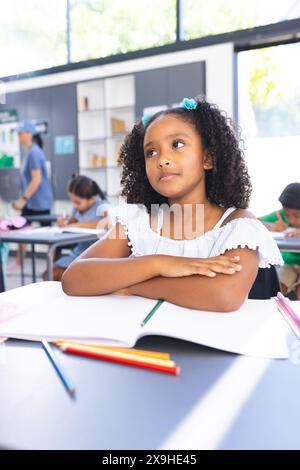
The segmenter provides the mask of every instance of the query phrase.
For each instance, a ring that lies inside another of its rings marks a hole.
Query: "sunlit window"
[[[229,32],[269,24],[300,17],[300,2],[293,0],[217,0],[210,1],[204,0],[183,0],[183,11],[185,39],[190,39]]]
[[[168,44],[175,41],[176,21],[176,0],[100,0],[96,1],[90,0],[85,1],[71,0],[71,29],[72,61],[78,61],[106,56]]]
[[[12,75],[51,67],[65,64],[67,60],[66,31],[66,0],[22,0],[10,0],[8,1],[1,1],[0,6],[0,76]]]
[[[300,169],[300,82],[298,78],[300,73],[300,68],[298,59],[300,52],[300,43],[242,52],[238,54],[239,100],[239,121],[245,140],[245,150],[254,189],[250,207],[257,213],[268,212],[279,206],[278,196],[287,184],[299,180],[299,171],[295,173],[295,168]]]

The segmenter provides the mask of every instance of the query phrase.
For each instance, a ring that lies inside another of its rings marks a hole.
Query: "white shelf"
[[[94,108],[96,109],[84,110],[78,111],[79,114],[87,114],[92,113],[103,112],[106,110],[103,108]]]
[[[122,76],[104,79],[104,87],[105,101],[106,107],[113,107],[135,106],[135,96],[134,79],[134,75],[128,75],[126,76]]]
[[[83,139],[79,139],[79,142],[93,143],[94,141],[94,143],[98,142],[102,142],[106,140],[106,137],[103,137],[99,138],[93,138]]]
[[[105,114],[106,120],[107,135],[111,137],[120,134],[125,134],[129,132],[132,128],[134,124],[135,116],[134,107],[124,107],[122,108],[113,108],[107,109]]]
[[[85,110],[78,111],[78,113],[87,114],[97,112],[103,112],[111,110],[124,110],[131,109],[135,106],[133,105],[126,105],[124,106],[106,107],[101,108],[97,108]]]
[[[100,111],[93,113],[78,113],[78,128],[79,140],[95,139],[105,137],[106,135],[105,119],[105,115],[104,111]]]
[[[96,80],[80,83],[77,86],[77,108],[79,112],[84,111],[90,111],[104,108],[104,83],[102,79],[100,80]]]
[[[118,164],[119,151],[126,135],[133,127],[135,119],[135,102],[134,75],[121,76],[84,82],[77,85],[78,111],[79,157],[79,165],[80,171],[95,180],[100,185],[101,189],[107,193],[109,197],[116,199],[120,197],[121,188],[120,183],[121,168]]]

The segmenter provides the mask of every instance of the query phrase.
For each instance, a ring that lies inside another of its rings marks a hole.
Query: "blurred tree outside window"
[[[206,0],[183,0],[183,23],[185,38],[186,40],[191,39],[241,30],[258,26],[275,23],[300,17],[300,0],[214,0],[210,2]]]
[[[176,39],[176,0],[69,0],[70,10],[70,49],[71,63],[92,59],[174,43]],[[66,64],[68,60],[67,45],[67,0],[0,0],[0,77],[44,69]],[[182,0],[184,35],[186,40],[233,31],[300,17],[300,0],[214,0],[210,2],[206,0]]]
[[[71,53],[72,61],[76,62],[84,60],[107,56],[119,53],[124,53],[172,43],[176,38],[176,0],[93,0],[71,0]]]
[[[278,197],[285,186],[291,182],[299,180],[299,170],[295,173],[295,169],[300,168],[300,91],[300,64],[298,59],[300,52],[300,43],[284,45],[242,52],[238,53],[238,86],[239,122],[245,141],[245,152],[251,175],[254,188],[251,204],[252,208],[258,216],[262,212],[268,212],[279,206]]]
[[[65,64],[67,60],[66,31],[66,0],[1,0],[0,5],[0,77],[28,72]]]

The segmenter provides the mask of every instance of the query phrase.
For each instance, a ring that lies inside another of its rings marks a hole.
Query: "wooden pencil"
[[[89,346],[97,348],[102,350],[124,352],[128,353],[128,354],[155,358],[165,360],[170,360],[170,354],[161,352],[152,351],[136,349],[115,347],[109,346],[95,345],[73,341],[59,340],[52,343],[59,346],[64,345],[71,345]]]
[[[92,358],[104,360],[143,368],[150,369],[175,375],[179,375],[180,370],[173,361],[158,360],[158,359],[135,356],[129,355],[125,353],[120,353],[116,351],[105,351],[90,347],[83,347],[77,346],[71,345],[73,346],[59,346],[64,352]]]

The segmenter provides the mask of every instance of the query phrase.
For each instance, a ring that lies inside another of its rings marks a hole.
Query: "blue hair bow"
[[[180,107],[184,108],[188,110],[192,110],[197,108],[197,101],[193,98],[184,98],[181,102],[179,106]]]
[[[142,122],[144,126],[146,126],[150,120],[151,118],[155,113],[147,112],[149,113],[145,113],[142,118]]]
[[[196,100],[193,98],[184,98],[179,105],[180,108],[184,108],[188,110],[192,110],[196,109],[198,104]],[[155,113],[151,113],[147,112],[149,113],[145,113],[142,118],[142,123],[145,127]]]

